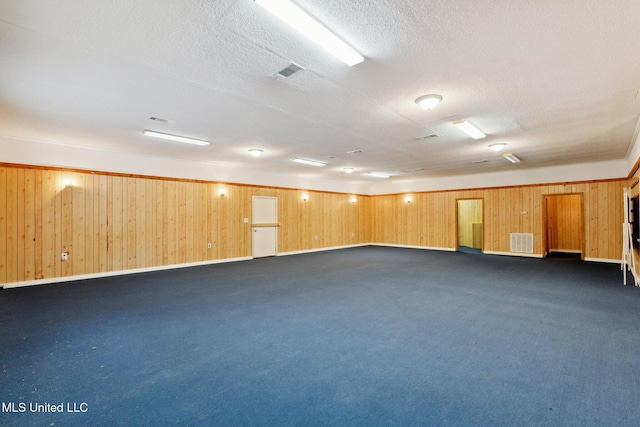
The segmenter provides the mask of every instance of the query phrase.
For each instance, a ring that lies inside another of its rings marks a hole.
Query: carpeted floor
[[[1,425],[279,425],[372,426],[376,425],[515,426],[640,426],[637,396],[640,386],[640,289],[623,285],[619,265],[586,263],[570,258],[535,259],[380,247],[365,247],[78,282],[0,291]],[[43,411],[61,408],[63,413]]]

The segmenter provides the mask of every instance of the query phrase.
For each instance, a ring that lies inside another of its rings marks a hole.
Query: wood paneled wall
[[[279,221],[278,252],[290,252],[370,242],[370,197],[358,196],[353,204],[351,195],[306,191],[309,197],[305,203],[301,200],[302,191],[249,186],[62,171],[39,168],[0,166],[0,284],[46,278],[51,278],[231,258],[251,256],[251,200],[254,195],[278,197]],[[61,261],[62,252],[69,252],[69,261]],[[224,197],[219,195],[221,186],[227,191]]]
[[[607,181],[574,183],[553,185],[537,185],[487,189],[433,192],[414,194],[412,204],[403,203],[405,195],[385,195],[372,197],[373,243],[411,245],[454,249],[456,245],[456,199],[482,198],[484,203],[484,250],[491,252],[510,252],[510,233],[534,233],[534,253],[542,255],[543,211],[543,196],[550,194],[582,194],[584,204],[585,258],[621,260],[623,210],[622,197],[625,179]]]
[[[411,203],[406,203],[406,195],[357,196],[354,204],[352,195],[265,187],[126,176],[5,165],[0,168],[0,284],[23,281],[251,256],[251,199],[253,195],[278,197],[278,253],[291,252],[366,243],[396,244],[440,248],[455,248],[457,231],[456,203],[458,199],[484,199],[484,251],[509,252],[509,232],[534,233],[534,253],[542,254],[543,213],[542,204],[544,194],[583,194],[586,257],[605,259],[621,259],[622,190],[628,181],[620,180],[554,185],[538,185],[492,189],[428,192],[411,195]],[[63,262],[60,258],[63,252],[69,252],[69,260]],[[218,195],[222,186],[227,191],[224,197]],[[303,193],[309,197],[306,202],[302,200]]]

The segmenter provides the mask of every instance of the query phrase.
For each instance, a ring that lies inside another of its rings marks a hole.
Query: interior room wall
[[[5,164],[0,171],[0,244],[0,283],[8,283],[238,258],[251,257],[251,197],[257,195],[278,197],[279,222],[278,253],[286,253],[371,243],[414,246],[453,250],[456,246],[456,199],[482,198],[484,205],[484,252],[509,253],[509,233],[534,233],[534,254],[541,254],[542,200],[544,194],[582,193],[584,198],[586,259],[618,261],[621,257],[622,191],[627,179],[484,189],[428,192],[411,194],[411,204],[405,194],[370,196],[352,194],[187,180],[86,172]],[[60,260],[63,252],[70,253],[67,261]],[[225,188],[225,196],[220,196],[220,188]]]
[[[413,203],[403,203],[404,195],[400,194],[377,196],[372,197],[372,215],[373,221],[372,238],[374,243],[395,244],[453,250],[456,246],[456,199],[482,198],[484,205],[484,252],[509,254],[510,250],[510,233],[532,233],[534,238],[534,255],[542,256],[543,210],[543,196],[550,194],[565,194],[582,193],[584,204],[585,242],[585,259],[619,261],[621,257],[622,236],[620,231],[623,219],[623,189],[626,184],[626,179],[592,181],[561,184],[548,184],[482,189],[413,193]]]
[[[361,244],[370,242],[369,197],[339,193],[308,191],[232,184],[69,171],[42,168],[5,166],[0,168],[0,251],[0,284],[191,263],[251,257],[251,198],[256,195],[277,197],[279,222],[278,253],[284,253]],[[69,253],[67,261],[60,259],[63,252]]]

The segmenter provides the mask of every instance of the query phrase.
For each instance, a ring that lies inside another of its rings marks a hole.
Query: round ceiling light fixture
[[[248,151],[252,156],[257,157],[261,156],[263,154],[263,150],[255,148],[251,148],[253,149],[249,149]]]
[[[495,152],[500,151],[506,147],[506,144],[504,143],[497,143],[493,144],[490,144],[488,147]]]
[[[353,173],[354,172],[354,168],[350,167],[347,167],[343,168],[344,173],[349,174]]]
[[[419,97],[415,101],[418,105],[422,108],[426,110],[433,109],[442,100],[442,96],[435,94],[430,94]]]

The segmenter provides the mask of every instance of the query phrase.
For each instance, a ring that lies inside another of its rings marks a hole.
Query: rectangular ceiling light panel
[[[468,122],[466,121],[456,121],[451,123],[470,136],[475,139],[480,139],[486,137],[484,133]]]
[[[202,140],[186,137],[147,130],[143,130],[143,135],[167,140],[185,143],[204,146],[210,145],[210,142]]]
[[[384,173],[378,172],[372,172],[368,175],[380,178],[388,178],[391,176],[389,175]]]
[[[320,167],[322,167],[326,166],[326,164],[318,161],[311,160],[299,158],[294,158],[293,161],[294,162],[302,164]]]
[[[312,17],[289,0],[255,0],[255,2],[308,38],[328,52],[345,63],[349,66],[355,65],[363,61],[365,58]]]
[[[502,155],[505,159],[512,163],[520,163],[521,161],[518,157],[511,153],[506,153]]]

